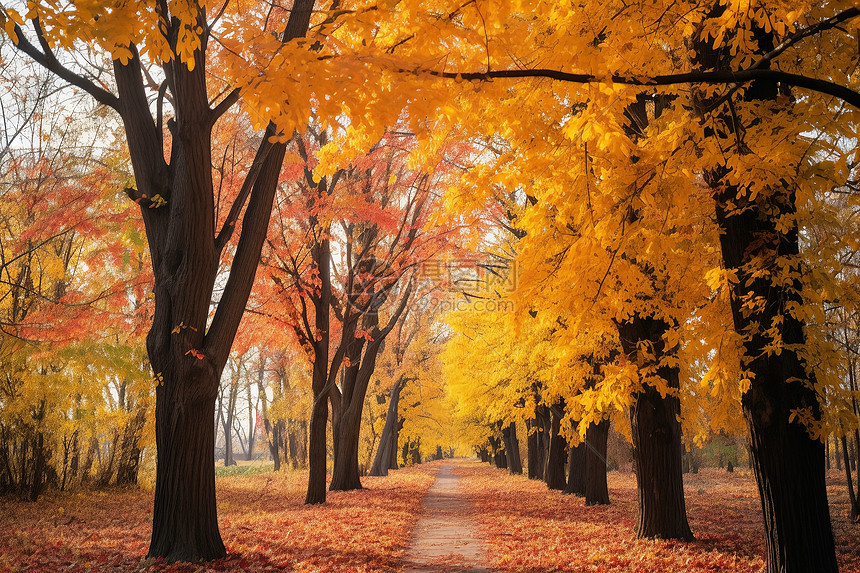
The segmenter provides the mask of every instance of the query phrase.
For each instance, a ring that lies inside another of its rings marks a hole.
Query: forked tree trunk
[[[379,444],[370,472],[370,476],[387,476],[392,464],[391,462],[393,457],[396,465],[396,454],[397,446],[396,439],[399,422],[398,410],[400,394],[405,384],[405,378],[400,377],[394,384],[391,391],[385,425],[381,434]]]
[[[606,460],[608,437],[610,423],[608,419],[603,419],[599,423],[590,425],[587,429],[585,459],[585,505],[610,504],[607,480],[607,465]]]
[[[586,487],[586,444],[581,441],[578,445],[569,447],[568,458],[568,481],[562,493],[571,494],[581,497],[585,495]]]
[[[384,328],[379,329],[379,308],[389,295],[387,290],[384,295],[377,293],[378,301],[363,317],[362,329],[371,334],[371,340],[365,344],[363,339],[354,338],[345,353],[350,359],[350,365],[345,368],[341,389],[333,389],[331,393],[337,406],[333,411],[333,425],[336,421],[334,446],[335,452],[330,491],[347,491],[362,488],[358,460],[358,455],[362,414],[368,387],[375,368],[378,355],[386,338],[403,314],[413,289],[411,280]]]
[[[682,447],[680,420],[680,402],[677,394],[663,396],[653,386],[646,384],[634,397],[634,402],[630,410],[634,451],[634,467],[637,478],[639,505],[636,529],[636,535],[641,538],[654,538],[692,540],[693,536],[687,520],[682,477]],[[637,315],[617,325],[622,348],[631,363],[654,366],[662,360],[667,351],[663,337],[670,326],[661,320]],[[679,388],[679,370],[675,367],[662,366],[656,369],[656,375],[663,379],[669,389],[677,392]],[[653,359],[639,357],[639,343],[644,343],[652,349]]]

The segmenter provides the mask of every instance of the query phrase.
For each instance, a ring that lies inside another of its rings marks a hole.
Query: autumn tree
[[[156,432],[158,464],[150,555],[175,560],[213,559],[226,554],[217,526],[212,458],[214,408],[219,378],[225,364],[253,282],[288,137],[294,128],[289,122],[270,123],[236,199],[222,220],[216,222],[212,167],[211,132],[218,119],[248,91],[247,86],[226,85],[207,74],[208,67],[217,62],[219,42],[212,38],[213,32],[229,35],[230,25],[247,17],[259,37],[268,38],[273,31],[284,43],[305,35],[314,2],[299,0],[289,13],[214,7],[189,2],[59,7],[49,3],[29,5],[26,15],[32,30],[24,32],[24,18],[10,8],[0,10],[5,27],[18,49],[62,79],[117,113],[123,125],[134,174],[134,183],[126,192],[140,207],[154,272],[155,313],[147,341],[148,356],[158,382],[156,394]],[[219,263],[244,207],[245,215],[226,284],[210,321],[210,306]],[[93,52],[95,63],[108,62],[112,73],[107,83],[93,77],[107,76],[107,70],[86,71],[71,57],[76,51]],[[269,112],[262,117],[278,119]]]

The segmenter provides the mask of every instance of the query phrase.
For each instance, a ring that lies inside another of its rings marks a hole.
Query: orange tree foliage
[[[127,175],[116,145],[101,146],[112,139],[111,124],[89,124],[75,110],[84,104],[79,97],[64,98],[56,96],[55,83],[16,61],[9,68],[19,66],[17,77],[4,74],[3,83],[31,120],[8,132],[0,162],[0,199],[0,361],[4,374],[0,392],[0,491],[17,491],[35,500],[46,484],[63,489],[91,480],[99,484],[136,482],[141,450],[151,444],[151,428],[144,432],[151,401],[152,384],[141,352],[142,328],[151,310],[142,288],[148,279],[140,227],[128,221],[128,206],[117,194]],[[8,127],[23,118],[4,115]]]
[[[851,25],[860,11],[838,2],[691,3],[586,2],[571,6],[544,1],[408,2],[325,2],[311,19],[312,38],[283,45],[277,33],[286,27],[287,13],[250,2],[201,7],[191,2],[127,3],[106,9],[99,3],[29,5],[42,51],[23,41],[22,16],[6,7],[1,11],[7,33],[33,56],[69,80],[49,48],[73,49],[80,41],[113,58],[118,71],[140,61],[163,65],[168,74],[200,80],[202,66],[215,61],[224,74],[212,82],[229,94],[215,106],[216,116],[241,93],[255,128],[274,120],[266,142],[279,146],[313,114],[332,135],[319,151],[311,182],[331,178],[380,139],[408,108],[408,128],[422,136],[419,157],[432,157],[450,131],[504,140],[505,150],[498,159],[471,171],[449,197],[452,208],[468,212],[498,188],[532,197],[515,225],[524,233],[521,323],[529,306],[544,328],[560,320],[568,326],[554,330],[546,362],[553,368],[546,385],[569,381],[591,342],[613,336],[607,322],[639,317],[666,321],[664,366],[680,366],[685,374],[681,394],[688,424],[699,434],[735,424],[739,401],[746,405],[751,432],[759,431],[756,400],[795,392],[779,411],[775,436],[795,439],[815,460],[821,457],[815,439],[859,425],[844,365],[825,332],[825,308],[832,300],[848,301],[851,291],[834,279],[841,269],[835,257],[855,250],[855,235],[829,234],[825,250],[809,240],[814,223],[830,224],[834,190],[848,195],[848,212],[854,204],[857,156],[856,30]],[[632,392],[648,383],[665,393],[676,393],[653,376],[647,344],[637,350],[643,364],[607,363],[602,384],[586,392],[558,385],[586,417],[625,409]],[[209,300],[197,306],[197,335],[182,335],[199,357]],[[108,106],[118,106],[115,96],[77,75],[70,80]],[[734,247],[722,240],[736,221],[755,223]],[[212,339],[223,365],[231,339],[215,327]],[[813,479],[820,510],[824,475],[816,462]],[[764,379],[787,364],[791,371],[774,385]],[[633,105],[644,105],[645,123],[630,117]],[[781,566],[773,544],[769,567]],[[241,257],[247,270],[257,256]],[[239,324],[232,308],[228,324]],[[784,465],[789,478],[801,474]]]

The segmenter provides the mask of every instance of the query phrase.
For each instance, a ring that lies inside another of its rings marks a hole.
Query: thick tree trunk
[[[638,537],[691,540],[693,536],[688,523],[685,505],[682,472],[682,447],[680,420],[680,402],[677,394],[668,394],[664,397],[652,385],[646,385],[636,394],[630,411],[634,451],[634,468],[636,473],[639,497],[639,510],[636,531]],[[667,352],[663,338],[669,327],[664,321],[637,315],[617,325],[622,348],[632,364],[659,364]],[[663,379],[670,390],[677,392],[679,388],[679,372],[677,368],[663,366],[656,369],[656,375]],[[639,343],[645,343],[652,349],[653,359],[644,358],[639,360]]]
[[[157,388],[156,420],[157,464],[156,487],[153,514],[153,530],[148,555],[152,557],[160,556],[169,561],[196,561],[222,558],[226,553],[218,528],[215,495],[214,461],[210,453],[214,448],[214,429],[211,423],[214,413],[218,380],[215,372],[206,367],[207,362],[191,358],[199,364],[186,365],[174,381],[168,380],[169,373],[164,373],[165,383]]]
[[[577,445],[569,448],[568,457],[568,481],[562,493],[571,494],[582,497],[586,492],[586,444],[582,442]]]
[[[517,439],[515,422],[511,422],[508,426],[504,428],[502,432],[505,449],[507,453],[508,469],[511,474],[523,474],[518,437]]]
[[[791,346],[803,346],[806,342],[803,323],[793,317],[788,307],[793,304],[802,305],[799,281],[787,286],[773,285],[767,277],[750,278],[752,260],[766,261],[781,257],[796,257],[799,251],[797,227],[785,233],[777,231],[778,213],[790,215],[795,213],[794,194],[787,190],[774,190],[775,195],[738,211],[724,207],[730,202],[736,202],[737,188],[720,184],[725,172],[719,170],[708,175],[708,181],[714,189],[722,189],[717,195],[717,221],[725,231],[720,236],[724,265],[738,273],[738,281],[733,285],[732,312],[736,331],[745,336],[746,357],[742,367],[752,373],[750,387],[741,400],[750,433],[750,454],[761,497],[765,524],[768,573],[823,572],[836,573],[837,566],[826,492],[823,442],[812,439],[800,422],[792,421],[792,412],[806,409],[816,420],[821,418],[821,408],[813,386],[814,381]],[[762,333],[778,322],[784,347],[779,354],[763,351],[771,341]],[[763,310],[751,311],[743,307],[743,302],[751,293],[766,302]],[[747,96],[777,95],[776,85],[751,87]]]
[[[604,419],[599,423],[590,425],[587,430],[586,440],[585,465],[585,505],[610,504],[607,480],[607,467],[606,458],[609,428],[610,424],[609,419]]]
[[[399,417],[398,412],[400,393],[405,384],[403,378],[399,378],[395,383],[392,388],[389,400],[389,405],[386,417],[386,421],[380,438],[379,445],[370,472],[370,476],[388,476],[388,469],[397,469],[391,467],[393,458],[396,466],[396,458],[397,444],[396,439],[399,422]]]
[[[308,455],[309,475],[307,492],[305,503],[310,504],[324,503],[326,499],[326,483],[327,437],[328,401],[323,399],[314,404],[312,411],[310,425]]]
[[[770,279],[788,268],[799,276],[799,241],[793,185],[789,182],[768,187],[757,181],[757,194],[729,183],[730,167],[715,164],[704,176],[714,193],[724,268],[737,273],[731,287],[731,307],[735,330],[744,337],[743,369],[751,373],[750,386],[741,401],[750,432],[750,460],[756,475],[764,517],[768,573],[837,573],[837,563],[826,492],[824,446],[820,441],[812,439],[800,421],[792,421],[794,412],[803,410],[816,420],[822,418],[814,377],[805,367],[794,348],[806,346],[804,323],[793,316],[791,307],[803,305],[800,280],[794,277],[788,284]],[[696,47],[696,63],[704,70],[724,70],[732,65],[729,53],[702,40]],[[742,98],[735,98],[735,106],[750,102],[776,103],[781,89],[777,82],[760,80],[747,85]],[[751,125],[738,125],[738,113],[726,111],[721,114],[721,131],[711,130],[711,137],[723,136],[734,141],[737,133],[745,133]],[[774,35],[759,28],[752,31],[763,55],[776,45]],[[774,328],[782,341],[781,353],[767,350],[774,338],[766,334]],[[719,17],[726,7],[715,4],[709,16]],[[769,117],[756,118],[754,123],[771,121]],[[762,304],[745,305],[751,298]],[[741,145],[734,152],[744,153]]]
[[[333,432],[337,433],[339,438],[335,440],[335,456],[331,482],[329,487],[330,491],[348,491],[362,488],[358,460],[358,449],[360,434],[361,409],[354,404],[342,415],[338,426],[333,426]]]
[[[563,490],[566,485],[565,466],[566,442],[560,433],[560,429],[562,414],[562,405],[557,405],[550,409],[551,422],[549,443],[549,448],[544,475],[548,488],[556,490]]]
[[[529,479],[543,479],[539,475],[538,448],[539,450],[538,433],[534,419],[530,419],[526,421],[527,433],[527,474]]]
[[[812,439],[800,423],[791,421],[793,411],[806,408],[816,419],[821,417],[820,405],[814,390],[805,381],[811,378],[793,350],[786,348],[779,354],[764,353],[762,349],[768,342],[761,334],[752,334],[752,328],[765,329],[778,317],[782,324],[782,339],[786,345],[804,345],[803,323],[793,317],[786,307],[790,303],[799,303],[799,285],[776,287],[763,278],[747,282],[746,273],[739,272],[739,280],[734,289],[732,307],[736,331],[747,336],[744,368],[752,372],[750,387],[741,400],[750,431],[750,452],[764,512],[769,573],[820,572],[837,572],[837,566],[825,484],[824,447],[820,441]],[[798,236],[796,228],[785,235],[775,231],[776,219],[762,213],[766,206],[757,206],[739,215],[730,216],[719,206],[734,198],[734,190],[724,192],[718,203],[717,219],[726,231],[721,237],[725,268],[740,270],[753,257],[763,255],[750,245],[766,245],[762,250],[778,246],[779,255],[798,255]],[[749,289],[767,301],[764,312],[749,314],[740,307]],[[787,195],[779,206],[783,211],[794,212],[793,196]],[[775,242],[762,240],[766,236],[774,237]]]

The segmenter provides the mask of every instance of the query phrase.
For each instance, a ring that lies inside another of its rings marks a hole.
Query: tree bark
[[[568,460],[568,481],[562,493],[571,494],[581,497],[586,495],[586,446],[583,441],[577,445],[569,447]]]
[[[799,250],[799,233],[795,216],[797,209],[791,183],[766,188],[756,195],[727,182],[730,168],[724,165],[716,165],[705,172],[705,180],[713,191],[724,268],[735,272],[738,279],[731,284],[731,308],[735,330],[744,337],[743,369],[751,373],[749,388],[742,398],[742,406],[750,432],[750,458],[757,480],[764,516],[768,573],[837,572],[837,563],[826,492],[824,446],[820,441],[812,439],[800,421],[792,421],[792,413],[803,409],[815,420],[821,420],[821,405],[814,389],[814,375],[808,372],[795,349],[806,345],[805,324],[792,315],[791,306],[803,306],[799,277],[780,283],[771,280],[767,271],[778,272],[775,265],[786,263],[797,269]],[[695,62],[704,70],[721,70],[730,65],[730,56],[707,41],[700,41],[695,47]],[[776,102],[782,88],[775,81],[763,79],[750,83],[734,104],[748,102]],[[750,126],[737,125],[737,113],[726,111],[720,115],[724,137],[735,139]],[[753,34],[763,55],[775,47],[773,32],[753,28]],[[782,342],[781,353],[766,350],[773,339],[766,334],[771,327],[779,331]],[[713,6],[709,16],[718,17],[725,11],[724,5]],[[763,303],[752,308],[743,304],[750,297],[755,297]],[[711,138],[721,134],[711,130]]]
[[[235,457],[233,453],[233,426],[237,397],[237,380],[232,380],[228,391],[228,395],[226,411],[222,420],[225,444],[224,466],[228,467],[236,465]]]
[[[379,328],[379,312],[383,303],[388,299],[389,289],[371,293],[373,301],[368,311],[363,317],[362,329],[371,334],[371,340],[365,344],[363,338],[355,338],[353,333],[344,329],[344,337],[353,336],[352,340],[347,341],[346,355],[351,359],[345,370],[341,389],[332,388],[331,395],[336,405],[333,409],[333,421],[337,418],[338,426],[336,433],[334,463],[330,491],[346,491],[362,488],[358,460],[361,419],[368,386],[376,366],[376,360],[384,342],[402,315],[411,296],[413,285],[410,281],[384,328]],[[387,289],[393,288],[394,282]]]
[[[396,458],[397,444],[396,440],[397,432],[397,427],[399,423],[398,416],[398,410],[400,393],[405,385],[405,377],[400,377],[392,387],[385,424],[380,439],[377,451],[370,472],[370,476],[388,476],[388,469],[397,469],[391,468],[393,456],[396,465]]]
[[[507,453],[508,463],[508,469],[511,474],[523,474],[519,443],[516,432],[516,422],[512,422],[502,430],[502,434],[505,449]]]
[[[146,408],[138,407],[132,417],[127,423],[123,432],[123,438],[120,443],[120,449],[115,483],[121,486],[137,484],[139,464],[141,452],[139,444],[146,419]]]
[[[680,420],[680,403],[677,393],[680,385],[678,367],[659,366],[655,372],[674,393],[663,396],[652,386],[647,384],[635,394],[630,413],[634,448],[634,469],[636,473],[639,498],[639,508],[636,530],[637,537],[690,540],[694,539],[686,515],[682,473],[682,447]],[[640,368],[659,364],[667,352],[663,338],[669,327],[663,320],[636,315],[626,321],[617,324],[622,349],[631,363],[640,364]],[[640,360],[638,346],[641,342],[652,348],[653,360],[644,357]]]
[[[608,437],[610,423],[608,419],[603,419],[599,423],[590,425],[587,429],[585,459],[585,505],[601,505],[610,503],[607,480],[607,465],[606,460]]]
[[[550,408],[551,422],[549,444],[549,449],[544,473],[546,482],[549,489],[562,490],[566,487],[565,470],[565,450],[567,445],[565,439],[561,436],[560,431],[561,419],[563,414],[562,409],[563,405],[557,405]]]
[[[249,421],[247,454],[246,459],[249,461],[253,460],[253,450],[255,441],[256,425],[256,408],[252,400],[252,394],[250,382],[249,380],[246,389],[246,394],[248,403]]]
[[[327,393],[332,385],[329,361],[331,285],[330,241],[326,238],[317,242],[312,249],[312,257],[319,274],[321,285],[319,295],[310,295],[315,309],[315,325],[318,339],[311,341],[314,351],[312,386],[313,401],[308,440],[308,456],[309,476],[305,504],[325,503],[326,497],[328,397]],[[325,237],[329,229],[323,229],[321,236]]]

